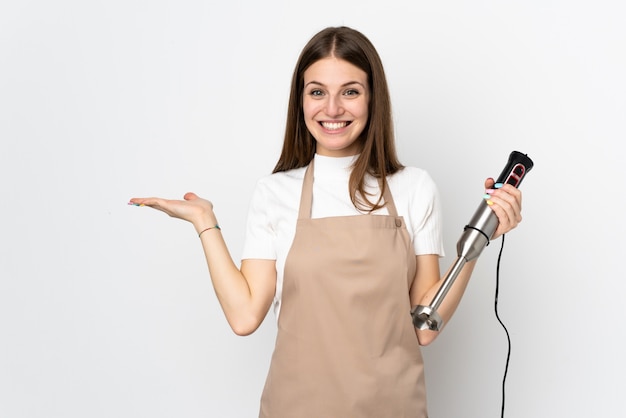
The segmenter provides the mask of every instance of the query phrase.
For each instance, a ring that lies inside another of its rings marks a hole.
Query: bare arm
[[[428,306],[441,285],[439,263],[439,255],[416,255],[417,267],[416,277],[410,293],[410,297],[412,306],[419,305]],[[444,327],[451,318],[459,304],[466,288],[475,265],[475,260],[465,264],[465,265],[459,274],[437,310],[443,321]],[[420,345],[427,345],[436,339],[441,331],[421,330],[416,328],[416,332]]]
[[[275,260],[244,260],[239,269],[234,263],[219,228],[215,228],[217,222],[212,203],[191,193],[187,193],[182,200],[170,200],[158,198],[134,198],[130,200],[132,204],[151,207],[166,213],[170,216],[191,222],[198,233],[202,232],[200,237],[215,292],[229,324],[235,333],[239,335],[247,335],[255,331],[264,319],[271,304],[275,292],[276,280]]]

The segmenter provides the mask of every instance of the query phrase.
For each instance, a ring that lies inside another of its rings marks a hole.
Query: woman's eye
[[[321,90],[315,89],[313,90],[311,90],[309,94],[314,97],[318,97],[323,95],[323,92]]]
[[[359,94],[359,91],[355,89],[348,89],[350,90],[346,90],[344,94],[347,96],[355,96]]]

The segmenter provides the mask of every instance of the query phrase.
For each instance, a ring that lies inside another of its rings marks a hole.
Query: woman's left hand
[[[514,229],[522,220],[521,212],[522,202],[522,195],[520,190],[509,184],[505,184],[500,187],[495,187],[495,182],[493,178],[488,178],[485,182],[485,199],[498,218],[499,224],[492,238],[492,240]]]

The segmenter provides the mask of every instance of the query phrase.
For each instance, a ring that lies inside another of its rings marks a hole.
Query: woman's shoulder
[[[278,198],[282,199],[287,196],[289,196],[293,193],[299,193],[301,189],[302,184],[306,167],[300,168],[274,173],[263,176],[257,180],[255,188],[255,194],[260,194],[268,196],[273,199]]]
[[[302,182],[306,168],[305,166],[300,168],[292,169],[275,173],[270,174],[260,177],[257,181],[257,185],[264,187],[279,187],[282,185],[289,184],[295,182]]]
[[[429,176],[428,172],[425,169],[413,166],[404,166],[393,175],[408,176],[418,177],[423,176]]]
[[[407,166],[397,172],[393,175],[388,177],[388,183],[392,194],[400,211],[404,204],[413,212],[416,206],[420,206],[426,204],[426,202],[433,202],[438,200],[439,192],[435,183],[428,171],[424,169],[415,167]]]
[[[421,188],[426,187],[431,188],[435,188],[435,184],[429,172],[424,169],[412,166],[405,166],[392,175],[388,177],[390,184],[394,184],[400,187]]]

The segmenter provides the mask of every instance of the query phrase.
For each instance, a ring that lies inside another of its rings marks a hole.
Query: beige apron
[[[312,161],[305,174],[295,237],[285,265],[282,301],[275,349],[261,401],[260,418],[427,418],[422,358],[410,314],[409,289],[415,276],[415,255],[402,217],[398,215],[388,187],[383,195],[390,216],[362,215],[311,219],[313,167]]]

